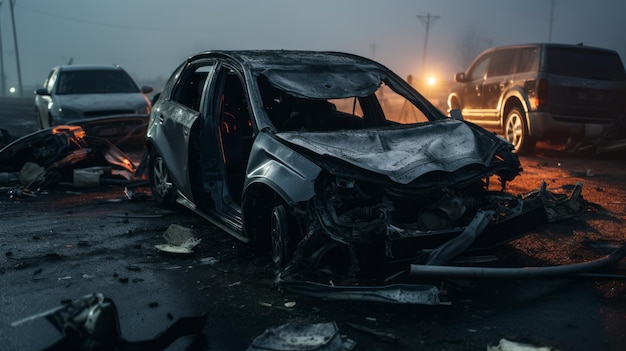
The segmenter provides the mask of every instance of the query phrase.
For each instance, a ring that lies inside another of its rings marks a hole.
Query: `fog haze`
[[[465,68],[460,52],[468,42],[476,53],[490,46],[549,41],[551,0],[504,1],[500,0],[395,0],[388,1],[360,0],[326,0],[308,1],[286,0],[237,0],[219,1],[203,0],[153,1],[137,0],[16,0],[14,12],[23,86],[41,85],[51,67],[71,61],[75,63],[113,63],[122,65],[140,82],[167,78],[173,69],[188,56],[199,51],[214,49],[300,49],[345,51],[372,58],[386,65],[404,77],[410,74],[419,77],[434,75],[443,79],[450,79],[454,73]],[[551,42],[580,43],[614,49],[626,58],[626,22],[622,18],[626,10],[626,3],[622,0],[554,0]],[[17,76],[9,0],[4,0],[0,8],[0,29],[7,86],[17,86]],[[430,21],[426,65],[422,61],[426,26],[417,16],[440,16]]]

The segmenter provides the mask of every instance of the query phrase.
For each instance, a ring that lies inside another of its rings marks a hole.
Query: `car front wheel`
[[[513,145],[515,152],[522,155],[532,152],[535,146],[536,142],[529,134],[527,124],[523,113],[519,108],[515,107],[508,112],[505,123],[504,132],[505,139]]]
[[[271,213],[270,226],[272,253],[273,260],[277,267],[281,268],[286,266],[286,265],[291,258],[289,234],[289,224],[287,211],[283,205],[279,205],[274,207]]]
[[[151,154],[149,160],[149,180],[153,197],[160,206],[170,208],[175,205],[176,190],[163,159],[157,152]]]

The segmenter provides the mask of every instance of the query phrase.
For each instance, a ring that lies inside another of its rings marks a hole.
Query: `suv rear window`
[[[626,74],[620,58],[616,53],[595,50],[572,48],[560,48],[555,47],[547,49],[547,69],[549,73],[566,76],[589,79],[611,81],[622,81],[626,80]]]

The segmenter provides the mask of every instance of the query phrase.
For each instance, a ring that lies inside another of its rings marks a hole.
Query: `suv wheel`
[[[513,144],[515,152],[519,154],[527,154],[533,151],[536,141],[529,134],[524,114],[519,107],[514,107],[507,114],[504,127],[504,136],[506,140]]]
[[[160,206],[168,208],[174,207],[175,202],[176,190],[169,175],[169,173],[163,159],[158,153],[154,152],[150,154],[149,163],[149,181],[152,193],[152,196]]]

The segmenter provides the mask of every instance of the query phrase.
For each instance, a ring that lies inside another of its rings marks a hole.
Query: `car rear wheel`
[[[281,268],[285,267],[291,258],[292,254],[290,250],[289,225],[289,221],[287,211],[283,205],[279,205],[274,207],[271,213],[270,226],[272,253],[273,260],[277,267]]]
[[[527,154],[533,151],[536,141],[529,134],[527,125],[524,114],[518,107],[514,107],[508,112],[505,123],[504,132],[505,139],[514,145],[514,151],[519,154]]]
[[[175,205],[176,190],[163,159],[157,152],[150,154],[149,163],[149,180],[152,192],[152,196],[160,206],[170,208]]]

